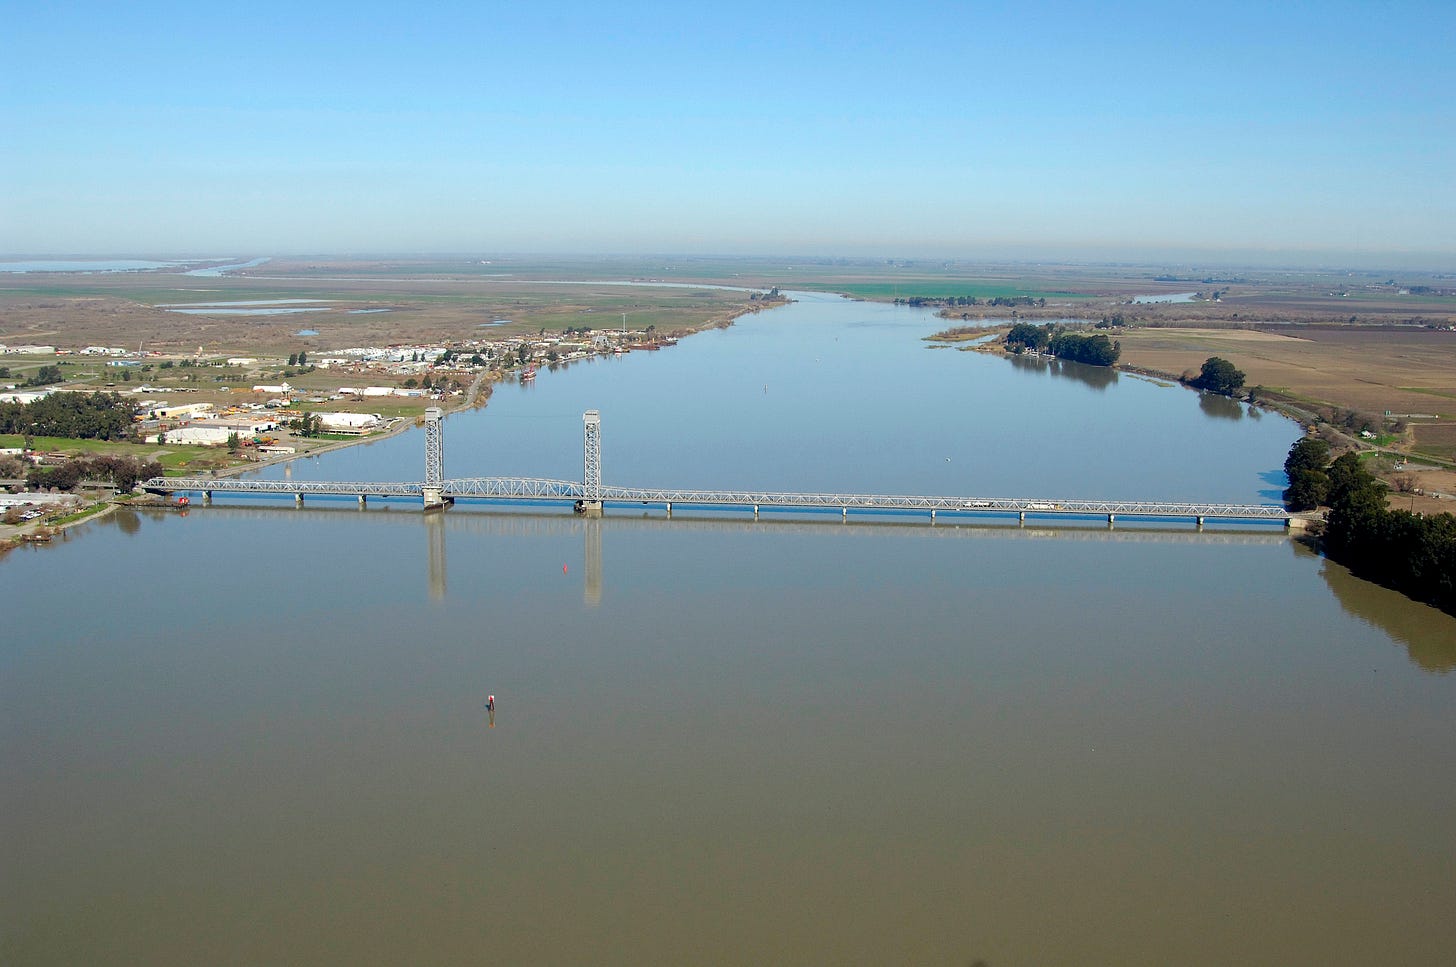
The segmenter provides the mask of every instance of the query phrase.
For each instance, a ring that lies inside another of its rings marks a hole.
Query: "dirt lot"
[[[1405,471],[1413,480],[1415,485],[1423,494],[1392,492],[1389,496],[1388,505],[1393,509],[1409,510],[1423,514],[1456,513],[1456,471],[1414,466]]]

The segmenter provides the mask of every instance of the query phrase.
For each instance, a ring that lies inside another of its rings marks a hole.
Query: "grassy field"
[[[1425,412],[1456,420],[1456,393],[1452,392],[1456,363],[1456,333],[1425,330],[1331,330],[1312,328],[1270,327],[1256,330],[1140,329],[1119,332],[1123,362],[1176,374],[1197,370],[1208,356],[1219,355],[1246,373],[1246,385],[1261,385],[1299,399],[1328,403],[1376,414]]]
[[[1205,359],[1215,354],[1229,360],[1246,374],[1246,385],[1266,388],[1297,403],[1336,407],[1381,417],[1388,413],[1408,423],[1412,449],[1447,459],[1456,458],[1456,333],[1419,329],[1311,327],[1268,327],[1255,330],[1197,329],[1138,329],[1119,333],[1123,364],[1174,374],[1196,373]],[[1413,418],[1405,414],[1430,414]]]
[[[161,462],[165,471],[183,474],[203,469],[216,469],[239,465],[248,461],[230,456],[225,448],[184,445],[135,443],[46,437],[35,437],[32,442],[35,450],[42,453],[61,453],[71,456],[105,455],[134,456],[141,460]],[[17,448],[23,446],[24,436],[11,434],[0,434],[0,447]]]

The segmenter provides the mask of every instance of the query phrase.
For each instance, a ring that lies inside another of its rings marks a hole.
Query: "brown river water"
[[[214,507],[120,513],[0,560],[5,616],[0,656],[0,963],[9,964],[1174,964],[1446,964],[1456,946],[1456,620],[1350,576],[1268,526],[1153,525],[888,517],[862,521],[617,507],[590,521],[565,508],[460,506],[426,517],[407,504],[219,499]],[[603,477],[610,483],[1011,496],[1269,500],[1296,427],[1276,417],[1209,407],[1184,390],[923,347],[936,322],[923,313],[817,297],[659,352],[544,373],[533,388],[501,387],[487,409],[446,420],[446,474],[580,475],[581,409],[603,409]],[[406,479],[419,476],[421,436],[412,434],[293,465],[297,478]]]

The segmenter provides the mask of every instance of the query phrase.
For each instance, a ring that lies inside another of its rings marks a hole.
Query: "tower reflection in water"
[[[558,533],[561,528],[581,529],[583,536],[583,561],[585,576],[583,591],[583,603],[591,608],[600,605],[602,598],[602,520],[598,518],[570,519],[498,515],[482,515],[475,520],[485,520],[495,531],[547,530]],[[437,511],[424,514],[428,548],[428,582],[430,599],[437,602],[443,602],[448,593],[446,532],[445,513]],[[471,519],[458,515],[455,519],[462,521]]]
[[[430,598],[437,602],[443,601],[447,591],[447,569],[445,527],[442,511],[424,513],[428,544],[428,577]]]

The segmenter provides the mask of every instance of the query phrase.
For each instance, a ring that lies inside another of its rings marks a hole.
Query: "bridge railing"
[[[278,494],[282,495],[313,494],[384,496],[422,496],[422,484],[415,482],[378,482],[261,480],[228,478],[188,477],[156,477],[139,484],[143,489],[155,492],[222,492]]]
[[[1290,513],[1279,505],[1200,502],[1138,501],[1032,498],[994,498],[834,493],[809,493],[741,490],[729,491],[600,486],[600,497],[606,501],[807,508],[1006,512],[1073,515],[1078,514],[1242,518],[1247,519],[1286,519]],[[453,497],[568,499],[581,499],[586,491],[580,482],[539,478],[486,477],[446,480],[444,493]]]
[[[1196,517],[1222,519],[1285,520],[1291,515],[1280,505],[1203,502],[1135,501],[1037,498],[965,497],[835,493],[805,493],[772,491],[639,488],[602,485],[599,497],[608,502],[815,509],[912,510],[973,513],[978,512],[1047,515],[1120,515],[1144,517]],[[297,495],[423,496],[423,484],[417,482],[305,481],[194,477],[161,478],[148,479],[142,487],[157,492],[199,491]],[[582,482],[543,478],[511,477],[482,477],[443,480],[443,497],[462,499],[583,500],[587,491]]]

